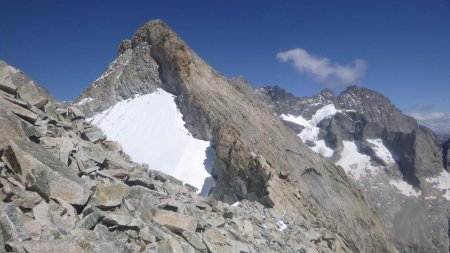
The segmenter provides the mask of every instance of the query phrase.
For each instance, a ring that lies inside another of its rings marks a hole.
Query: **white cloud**
[[[450,114],[448,114],[441,112],[432,112],[428,113],[411,113],[410,115],[417,120],[422,124],[430,128],[437,133],[448,134],[450,134]]]
[[[442,119],[446,117],[445,113],[439,112],[432,112],[430,113],[413,113],[410,115],[416,119],[416,120],[423,121],[441,120]]]
[[[331,59],[310,54],[306,50],[299,48],[295,48],[284,52],[280,52],[276,55],[279,60],[283,62],[291,61],[298,71],[312,75],[318,82],[325,83],[331,85],[341,85],[345,86],[355,84],[361,79],[367,69],[367,65],[365,61],[357,58],[351,65],[341,65],[330,60]]]

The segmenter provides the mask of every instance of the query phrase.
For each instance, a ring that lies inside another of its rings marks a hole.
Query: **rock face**
[[[162,21],[156,20],[143,25],[134,35],[132,39],[123,41],[119,47],[117,59],[109,66],[105,73],[86,90],[77,100],[75,104],[89,117],[106,109],[123,99],[130,98],[137,94],[150,93],[159,87],[176,96],[177,105],[190,132],[196,137],[211,142],[215,151],[214,164],[212,172],[218,182],[209,195],[215,199],[229,203],[248,199],[255,205],[261,205],[278,220],[285,220],[292,224],[306,223],[321,228],[321,231],[309,232],[315,236],[293,235],[292,242],[284,241],[274,251],[301,251],[305,243],[295,242],[300,239],[324,246],[321,250],[361,252],[388,252],[395,251],[386,236],[384,230],[377,217],[366,204],[362,195],[341,169],[328,160],[309,150],[273,113],[269,106],[252,90],[251,86],[241,79],[230,79],[223,77],[198,56]],[[238,248],[245,252],[248,247],[240,243],[247,237],[249,241],[260,242],[261,240],[251,236],[258,227],[253,225],[253,233],[247,222],[237,222],[233,233],[244,239],[239,242],[223,243],[227,236],[217,230],[223,226],[221,221],[212,223],[213,229],[203,231],[203,241],[210,252],[222,252]],[[174,250],[184,246],[168,241],[162,247]],[[241,236],[244,232],[251,237]]]
[[[443,150],[443,161],[444,167],[448,170],[450,167],[450,139],[449,139],[442,144]]]
[[[261,99],[269,103],[274,112],[313,150],[326,156],[332,161],[341,166],[360,188],[374,211],[378,213],[390,233],[391,238],[399,250],[405,252],[447,252],[449,247],[448,230],[449,199],[447,195],[450,185],[445,181],[449,176],[441,164],[445,164],[445,143],[443,152],[437,139],[432,131],[420,125],[412,118],[402,114],[387,98],[375,91],[355,86],[348,88],[337,96],[330,90],[326,89],[313,97],[296,97],[277,87],[264,87],[257,90]]]

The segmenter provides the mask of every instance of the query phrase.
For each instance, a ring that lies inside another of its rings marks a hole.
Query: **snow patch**
[[[176,106],[173,95],[168,93],[160,88],[151,94],[139,95],[131,99],[121,101],[110,108],[92,117],[90,121],[102,129],[109,139],[120,142],[125,152],[131,156],[134,161],[148,164],[152,169],[156,169],[173,176],[199,189],[198,193],[204,196],[208,193],[209,189],[215,185],[215,180],[210,176],[215,151],[210,146],[210,142],[194,138],[184,126],[183,116]]]
[[[278,229],[280,232],[284,230],[288,227],[282,220],[280,220],[276,222],[276,225]]]
[[[420,197],[422,193],[420,190],[418,190],[414,189],[412,185],[408,184],[406,181],[402,180],[393,180],[389,182],[389,183],[402,193],[404,195],[410,197]]]
[[[335,163],[340,166],[341,166],[348,175],[352,177],[356,180],[358,180],[362,177],[368,175],[374,175],[378,173],[379,169],[371,164],[369,156],[362,154],[358,152],[358,147],[354,141],[347,141],[343,140],[343,149],[341,153],[341,158]]]
[[[367,142],[374,145],[373,149],[378,157],[384,161],[386,165],[392,164],[395,163],[395,158],[394,160],[393,156],[383,143],[382,139],[367,139]]]
[[[304,128],[298,135],[303,142],[312,142],[316,145],[310,148],[316,152],[321,154],[326,157],[330,157],[334,155],[334,151],[328,147],[326,145],[324,140],[319,140],[318,137],[320,130],[317,126],[322,120],[328,117],[335,115],[338,111],[333,104],[329,104],[316,111],[316,112],[309,121],[301,116],[296,116],[288,114],[283,114],[279,116],[284,120],[295,123],[304,127]]]
[[[450,173],[444,170],[436,177],[430,178],[426,178],[425,180],[430,183],[434,183],[436,188],[440,190],[444,191],[444,193],[443,197],[447,199],[448,200],[450,200]]]
[[[84,98],[77,103],[75,104],[78,106],[80,106],[89,102],[93,101],[93,98],[89,97],[85,98]]]
[[[234,203],[230,206],[234,207],[238,207],[240,204],[240,202],[239,201]]]

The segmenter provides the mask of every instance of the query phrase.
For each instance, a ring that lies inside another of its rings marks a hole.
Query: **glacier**
[[[110,140],[118,141],[122,146],[124,152],[131,156],[134,161],[148,164],[151,169],[157,169],[197,188],[200,195],[205,196],[214,185],[215,181],[211,175],[211,171],[215,154],[214,149],[210,147],[210,142],[194,138],[184,125],[183,116],[175,102],[175,96],[159,88],[154,92],[150,94],[137,95],[133,98],[121,101],[108,109],[93,116],[89,121],[93,124],[101,128]]]

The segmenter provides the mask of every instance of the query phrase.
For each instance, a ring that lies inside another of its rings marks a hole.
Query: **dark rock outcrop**
[[[450,139],[449,139],[442,144],[443,150],[443,164],[447,171],[450,169]]]

